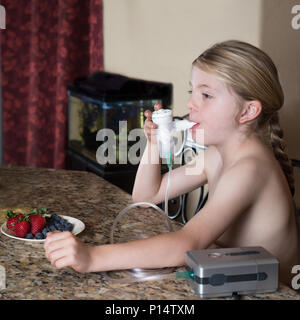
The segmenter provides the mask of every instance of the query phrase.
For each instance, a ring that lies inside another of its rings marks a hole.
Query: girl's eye
[[[206,99],[210,99],[213,97],[211,95],[203,93],[203,95]]]
[[[204,93],[202,94],[205,98],[206,99],[211,99],[214,97],[208,94]],[[193,94],[191,93],[194,91],[190,90],[188,92],[189,94]]]

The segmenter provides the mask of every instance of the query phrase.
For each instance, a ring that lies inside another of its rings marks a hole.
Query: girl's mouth
[[[194,130],[198,128],[200,125],[200,123],[197,123],[191,127],[190,130]]]

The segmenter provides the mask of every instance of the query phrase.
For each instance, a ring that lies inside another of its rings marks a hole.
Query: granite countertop
[[[12,168],[6,167],[0,167],[0,211],[3,224],[3,214],[8,209],[26,209],[47,207],[50,212],[74,217],[79,219],[85,223],[85,230],[77,236],[88,244],[104,244],[109,243],[111,229],[114,219],[120,211],[131,203],[131,196],[120,189],[92,173],[87,172],[21,167]],[[45,257],[42,243],[36,243],[26,242],[9,238],[1,233],[0,238],[0,264],[6,268],[6,288],[0,291],[0,299],[117,299],[181,299],[192,300],[202,299],[195,294],[185,279],[168,279],[157,281],[152,281],[129,283],[121,283],[108,281],[104,273],[81,274],[70,268],[56,270]],[[139,234],[150,236],[167,231],[162,215],[150,208],[132,208],[118,223],[115,234],[115,242],[127,240]],[[274,293],[243,296],[242,299],[274,299],[278,300],[295,299],[300,299],[300,295],[290,288],[280,283],[278,290]],[[174,229],[180,228],[178,223],[171,221]],[[177,271],[185,271],[182,267]]]

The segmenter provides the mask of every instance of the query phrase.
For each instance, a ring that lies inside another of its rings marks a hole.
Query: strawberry
[[[12,230],[14,231],[14,225],[19,222],[19,218],[24,218],[24,215],[22,214],[17,214],[10,210],[8,210],[6,215],[7,221],[7,227]]]
[[[46,222],[45,218],[41,215],[35,214],[31,215],[30,214],[29,218],[31,225],[31,230],[30,232],[34,235],[42,231],[46,224]]]
[[[21,219],[23,219],[25,217],[24,214],[20,213],[16,215],[16,218]]]
[[[14,230],[14,225],[19,222],[19,218],[15,217],[10,217],[7,221],[7,222],[6,224],[9,229]]]
[[[28,218],[22,218],[24,219],[19,218],[19,222],[14,225],[14,231],[17,237],[24,238],[29,231],[30,229],[30,223],[28,222]]]

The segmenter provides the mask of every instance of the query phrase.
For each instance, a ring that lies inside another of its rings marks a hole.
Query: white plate
[[[76,235],[80,233],[85,229],[85,224],[80,220],[69,216],[59,215],[63,218],[68,221],[68,222],[73,224],[73,228],[72,232],[75,236]],[[6,222],[2,224],[1,229],[0,229],[3,234],[11,238],[23,241],[34,242],[36,243],[45,241],[45,239],[29,239],[17,237],[16,236],[14,232],[6,226]],[[48,216],[50,215],[45,215]]]

